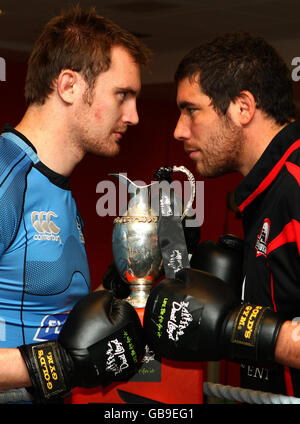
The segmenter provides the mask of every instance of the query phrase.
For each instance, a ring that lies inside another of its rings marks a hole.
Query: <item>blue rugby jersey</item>
[[[68,313],[79,299],[90,292],[90,277],[82,230],[82,222],[66,178],[52,171],[41,163],[33,146],[21,133],[6,125],[0,138],[0,348],[16,347],[22,344],[50,340],[57,337]]]

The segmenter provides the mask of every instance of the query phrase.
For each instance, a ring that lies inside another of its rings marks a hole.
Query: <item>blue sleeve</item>
[[[24,194],[26,187],[26,175],[31,166],[32,163],[29,157],[17,146],[12,143],[7,141],[4,137],[0,137],[0,255],[10,246],[16,235],[19,227],[23,209]]]

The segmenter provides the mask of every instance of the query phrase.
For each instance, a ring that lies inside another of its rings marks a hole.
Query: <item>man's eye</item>
[[[124,91],[120,92],[117,93],[120,100],[123,101],[125,100],[128,94],[128,92]]]
[[[193,108],[187,108],[187,113],[190,115],[192,115],[195,111],[197,109]]]

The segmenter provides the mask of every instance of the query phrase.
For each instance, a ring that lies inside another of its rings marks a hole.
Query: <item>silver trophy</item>
[[[134,183],[123,174],[109,174],[127,185],[127,189],[130,197],[125,213],[114,220],[112,240],[113,255],[115,264],[122,279],[130,285],[130,294],[127,300],[130,304],[136,308],[144,308],[154,281],[158,278],[162,265],[162,257],[158,237],[159,200],[159,196],[154,194],[155,189],[161,187],[161,183],[156,181],[149,185],[139,186]],[[190,197],[182,214],[181,219],[183,219],[191,208],[195,194],[195,181],[193,175],[183,166],[178,167],[174,165],[171,172],[182,172],[186,174],[191,186],[191,192]]]

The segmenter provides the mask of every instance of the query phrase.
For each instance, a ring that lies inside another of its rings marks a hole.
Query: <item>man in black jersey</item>
[[[193,161],[200,176],[215,177],[231,172],[240,172],[245,178],[236,191],[236,203],[243,217],[245,243],[244,262],[244,279],[241,301],[270,308],[283,317],[283,324],[271,335],[274,346],[274,360],[266,364],[254,361],[249,362],[247,356],[240,355],[242,386],[277,393],[300,396],[300,333],[296,318],[300,315],[300,123],[297,119],[293,99],[290,71],[274,49],[263,39],[242,33],[220,36],[195,48],[184,57],[177,69],[175,76],[177,87],[177,103],[180,110],[180,116],[174,132],[175,138],[183,143],[184,150]],[[187,289],[194,284],[192,274],[178,277],[182,291],[182,280],[187,287],[185,294],[176,298],[176,287],[166,288],[165,297],[173,296],[177,303],[181,299],[188,304],[191,295],[200,298],[199,303],[203,306],[199,292]],[[209,339],[212,335],[212,330],[204,341],[198,345],[199,360],[213,360],[212,355],[224,357],[226,350],[222,342],[205,357],[201,356],[201,350],[209,349]],[[160,340],[162,352],[175,352],[180,345],[179,340],[169,349],[172,339],[167,329],[165,335],[160,331]],[[155,321],[155,304],[160,304],[155,294],[146,309],[149,313],[148,328],[150,334],[156,333],[151,326]],[[204,325],[205,319],[203,314],[201,324],[198,316],[193,325],[199,326]],[[252,335],[253,321],[249,322],[249,334]],[[191,331],[191,324],[178,337]],[[200,290],[201,277],[198,283],[196,290]],[[236,356],[231,352],[229,359]],[[191,341],[195,342],[195,337],[190,337]],[[208,307],[210,300],[203,307]]]

